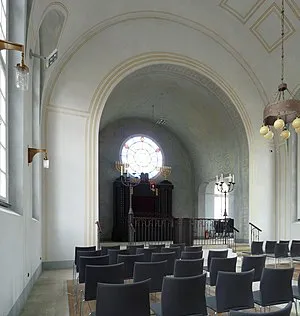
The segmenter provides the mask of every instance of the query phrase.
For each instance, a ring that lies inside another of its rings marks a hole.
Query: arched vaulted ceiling
[[[175,134],[187,150],[193,162],[198,184],[202,181],[211,181],[217,172],[239,172],[236,168],[239,159],[248,159],[247,139],[244,126],[235,107],[223,91],[210,80],[199,74],[183,67],[165,64],[144,67],[124,79],[112,92],[105,106],[101,121],[100,130],[104,128],[109,124],[119,119],[130,118],[147,119],[153,121],[153,127],[155,131],[155,122],[160,119],[167,121],[163,126]]]

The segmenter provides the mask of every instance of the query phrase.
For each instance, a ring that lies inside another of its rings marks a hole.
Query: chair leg
[[[298,316],[297,302],[295,299],[294,301],[296,314]]]
[[[80,307],[79,315],[82,316],[83,314],[82,315],[83,311],[83,307],[84,301],[83,294],[83,290],[81,290],[80,293],[80,305],[79,309]]]

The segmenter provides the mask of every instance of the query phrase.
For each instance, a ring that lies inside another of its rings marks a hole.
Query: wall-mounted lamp
[[[47,155],[47,151],[46,149],[30,148],[29,146],[28,151],[28,164],[29,164],[33,161],[33,157],[38,153],[44,153],[43,167],[48,169],[49,167],[49,160]]]
[[[24,45],[16,43],[0,40],[0,50],[6,49],[7,50],[16,50],[21,52],[21,63],[19,63],[15,66],[16,76],[16,87],[21,90],[28,90],[29,80],[29,68],[25,65],[24,58]]]

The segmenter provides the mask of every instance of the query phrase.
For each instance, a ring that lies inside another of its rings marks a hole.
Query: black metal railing
[[[190,218],[186,219],[172,218],[137,217],[133,218],[133,225],[135,230],[134,237],[134,242],[142,242],[146,244],[150,243],[181,242],[185,242],[186,244],[203,245],[226,245],[234,249],[236,248],[236,234],[240,231],[234,227],[233,220],[229,218],[225,221],[224,219],[200,218]]]
[[[254,241],[259,241],[259,235],[261,231],[262,233],[262,230],[258,227],[252,223],[250,222],[249,221],[251,236],[251,244],[253,240]]]

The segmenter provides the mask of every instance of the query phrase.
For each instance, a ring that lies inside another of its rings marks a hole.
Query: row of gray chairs
[[[245,315],[231,312],[237,310],[250,309],[254,307],[254,303],[265,304],[256,300],[256,292],[252,292],[252,285],[254,270],[246,272],[219,272],[216,288],[216,296],[206,297],[205,292],[206,274],[181,278],[165,276],[163,280],[161,299],[161,303],[154,303],[150,304],[149,300],[150,286],[150,280],[144,280],[128,284],[110,284],[98,283],[97,288],[96,311],[93,315],[100,316],[134,315],[145,316],[150,316],[150,308],[156,315],[171,316],[194,315],[207,315],[207,307],[218,313],[230,311],[232,316]],[[290,315],[292,305],[293,297],[286,295],[287,291],[281,291],[280,301],[278,303],[276,296],[271,294],[275,283],[278,279],[271,281],[274,274],[279,274],[281,278],[285,281],[289,271],[284,271],[284,269],[265,269],[263,274],[267,276],[268,281],[265,285],[265,288],[268,284],[266,303],[269,305],[289,303],[283,310],[282,308],[280,315]],[[261,286],[261,297],[265,297],[265,292],[263,286]],[[276,315],[268,312],[266,315]]]
[[[279,242],[275,241],[253,241],[251,244],[251,254],[256,255],[264,254],[277,258],[290,256],[291,257],[300,257],[300,241],[298,240],[294,240],[290,241],[280,240]]]

